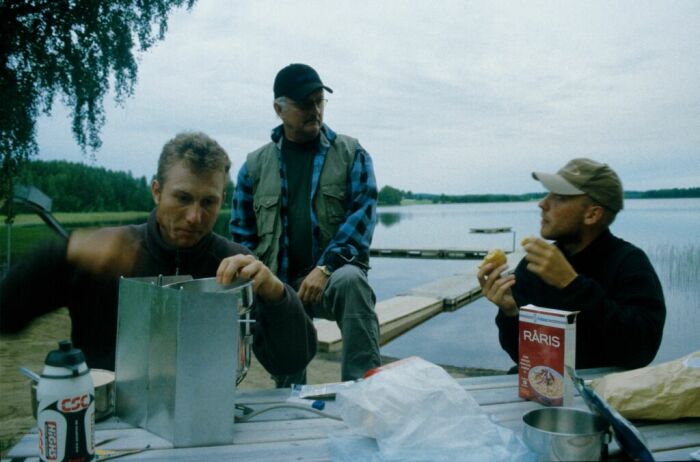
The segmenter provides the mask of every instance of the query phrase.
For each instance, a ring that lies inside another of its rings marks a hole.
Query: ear
[[[160,201],[161,189],[160,185],[158,181],[159,180],[154,179],[151,184],[151,190],[153,199],[155,204],[158,205]]]
[[[584,215],[584,224],[591,226],[599,223],[603,220],[604,216],[604,210],[602,206],[594,204],[589,205]]]
[[[282,110],[281,106],[277,103],[273,103],[273,107],[277,116],[281,118]]]

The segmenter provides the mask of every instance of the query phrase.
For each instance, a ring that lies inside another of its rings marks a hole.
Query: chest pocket
[[[253,206],[256,218],[257,232],[259,240],[255,250],[256,255],[263,261],[266,261],[266,257],[276,246],[276,241],[275,236],[280,234],[276,230],[279,226],[280,215],[279,210],[280,198],[276,195],[268,195],[255,198]]]
[[[344,186],[336,184],[326,184],[320,186],[320,193],[318,196],[317,208],[318,216],[318,222],[320,230],[320,247],[325,248],[337,232],[340,225],[344,222],[346,214],[346,209],[345,204],[347,195]]]
[[[346,212],[346,200],[347,194],[344,185],[333,184],[321,185],[322,210],[319,210],[320,214],[326,217],[329,224],[336,225],[344,221]]]

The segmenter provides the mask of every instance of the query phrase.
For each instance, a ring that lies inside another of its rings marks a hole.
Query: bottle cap
[[[70,368],[77,371],[77,366],[78,366],[85,362],[85,356],[81,350],[73,347],[72,342],[68,340],[63,340],[59,342],[59,349],[49,352],[44,363],[49,366],[68,368]]]

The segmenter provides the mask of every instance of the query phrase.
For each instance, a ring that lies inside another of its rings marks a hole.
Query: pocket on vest
[[[330,184],[321,186],[321,191],[323,199],[323,206],[324,210],[319,210],[320,213],[327,216],[329,224],[336,225],[344,221],[346,213],[346,191],[344,185]]]
[[[255,198],[253,206],[256,218],[257,232],[259,240],[255,253],[262,261],[266,261],[266,255],[273,246],[273,242],[275,233],[275,228],[279,219],[279,196],[263,196]]]

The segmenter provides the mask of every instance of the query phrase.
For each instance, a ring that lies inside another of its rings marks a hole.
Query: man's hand
[[[271,303],[275,303],[281,301],[284,297],[285,291],[284,284],[270,271],[268,267],[252,255],[247,255],[239,254],[222,260],[217,270],[216,279],[221,284],[227,284],[233,281],[237,277],[253,280],[253,291],[265,301]]]
[[[495,268],[489,263],[481,267],[477,275],[478,280],[482,289],[482,294],[493,303],[497,305],[504,315],[511,317],[518,315],[519,311],[512,294],[511,288],[515,283],[515,275],[509,275],[501,278],[501,273],[508,268],[507,263]]]
[[[308,305],[320,303],[324,290],[329,278],[325,273],[318,268],[314,268],[306,277],[300,286],[298,293],[299,297],[303,303]]]
[[[110,227],[93,230],[77,230],[71,233],[68,244],[66,257],[68,262],[83,270],[99,275],[109,277],[115,277],[131,274],[135,265],[140,245],[140,241],[127,231],[118,227]]]
[[[527,269],[541,278],[544,282],[557,288],[562,289],[569,285],[577,276],[576,272],[567,260],[563,254],[556,246],[541,239],[530,239],[523,247],[527,253],[525,258],[528,262]]]

